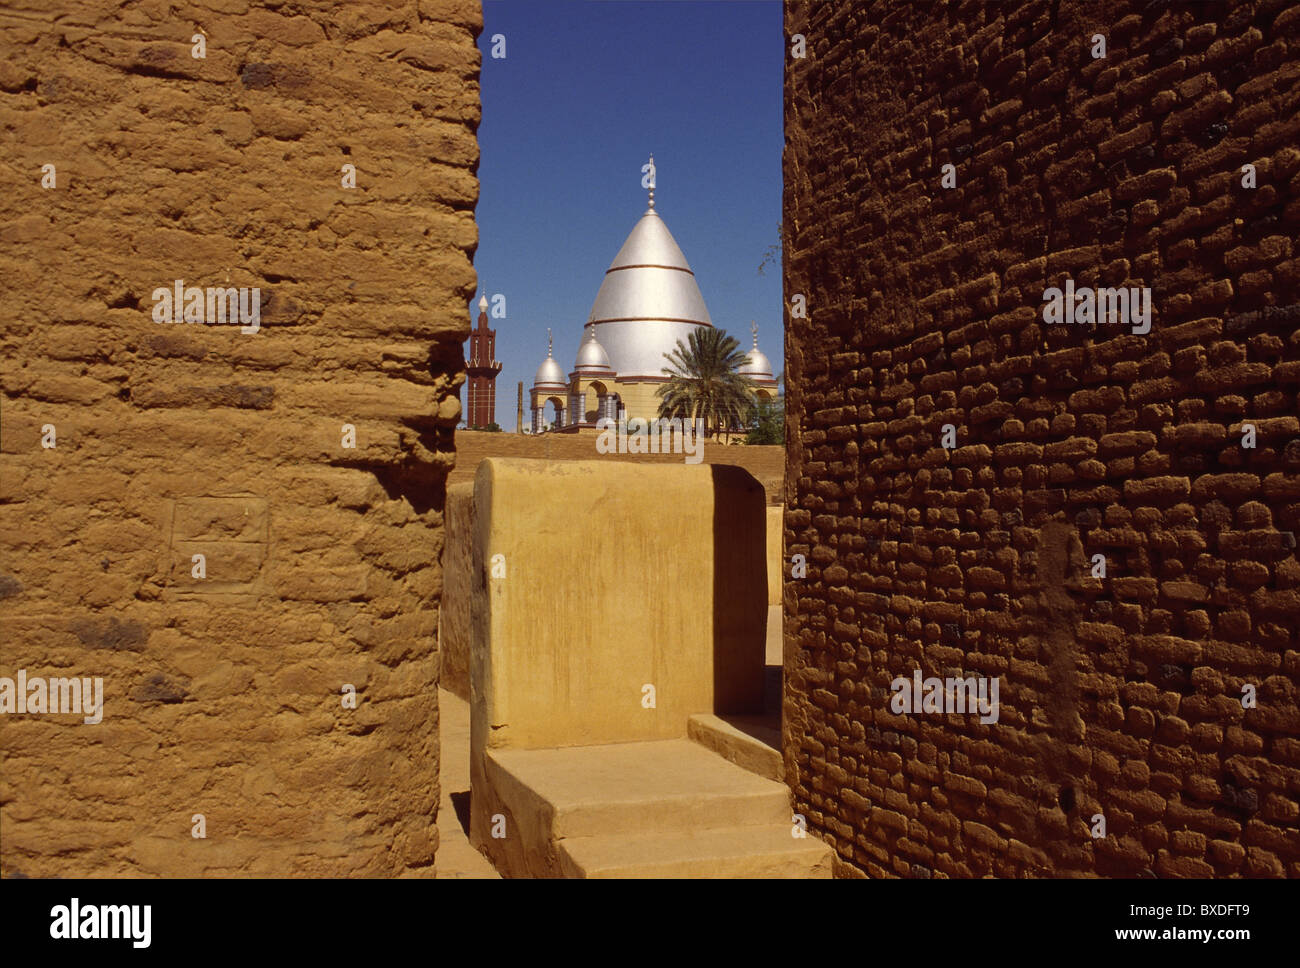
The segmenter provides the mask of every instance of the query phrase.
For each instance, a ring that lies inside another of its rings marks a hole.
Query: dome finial
[[[548,359],[552,358],[552,332],[551,328],[548,328]]]
[[[751,331],[753,339],[753,345],[754,349],[758,349],[758,328],[755,320],[751,320]]]
[[[656,173],[653,154],[650,154],[649,159],[647,178],[649,193],[649,208],[653,209],[655,205],[654,199],[655,181],[655,173]]]
[[[484,290],[479,301],[478,306],[481,311],[486,312],[488,306],[488,302],[486,298],[486,294],[485,290]]]

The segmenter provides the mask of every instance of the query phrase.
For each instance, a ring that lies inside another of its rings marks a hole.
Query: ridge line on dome
[[[597,325],[605,323],[631,321],[661,322],[684,323],[712,328],[712,323],[693,319],[670,317],[613,317],[604,319],[589,321],[586,325]]]
[[[631,264],[633,265],[615,266],[611,266],[606,272],[607,276],[610,272],[641,268],[649,268],[666,269],[685,272],[694,276],[693,270],[684,267],[676,266],[653,264]]]

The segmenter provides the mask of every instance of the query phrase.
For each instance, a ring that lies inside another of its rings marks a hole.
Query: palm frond
[[[738,341],[720,329],[700,327],[689,333],[685,346],[679,339],[674,349],[665,355],[666,366],[661,371],[669,378],[656,392],[660,400],[659,417],[684,417],[703,419],[707,429],[713,432],[732,431],[746,426],[752,421],[757,400],[753,380],[737,371],[750,358],[740,350]]]

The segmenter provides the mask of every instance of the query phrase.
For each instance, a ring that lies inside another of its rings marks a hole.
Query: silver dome
[[[613,373],[608,355],[596,339],[594,327],[588,326],[586,330],[586,335],[580,346],[574,367],[575,372],[579,373],[594,372],[604,374]]]
[[[752,348],[747,355],[747,360],[738,367],[737,372],[748,377],[761,385],[768,385],[775,386],[777,382],[773,374],[771,364],[767,357],[758,348],[758,328],[756,322],[751,319]]]
[[[567,382],[559,363],[549,356],[537,370],[534,383],[534,387],[547,386],[565,387]]]
[[[641,377],[664,378],[665,355],[673,350],[678,341],[686,343],[689,333],[701,326],[713,325],[694,276],[682,252],[659,215],[652,208],[647,210],[632,230],[607,271],[592,308],[589,326],[597,327],[598,338],[620,380]]]
[[[748,360],[737,369],[739,373],[760,381],[774,381],[771,364],[765,355],[755,347],[748,352]]]

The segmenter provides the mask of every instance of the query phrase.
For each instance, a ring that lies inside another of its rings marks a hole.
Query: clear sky
[[[481,290],[506,296],[507,318],[488,320],[498,334],[497,422],[507,431],[515,429],[516,385],[523,380],[525,396],[546,353],[547,327],[554,329],[555,357],[567,375],[572,368],[585,323],[606,270],[646,206],[641,167],[653,153],[657,170],[656,206],[695,273],[713,322],[750,348],[749,320],[758,322],[760,346],[778,374],[783,368],[780,263],[758,270],[768,248],[777,242],[782,198],[782,7],[779,0],[656,0],[484,0],[481,86],[479,244],[475,259]],[[492,59],[493,35],[505,35],[505,59]],[[477,294],[468,311],[477,318]]]

